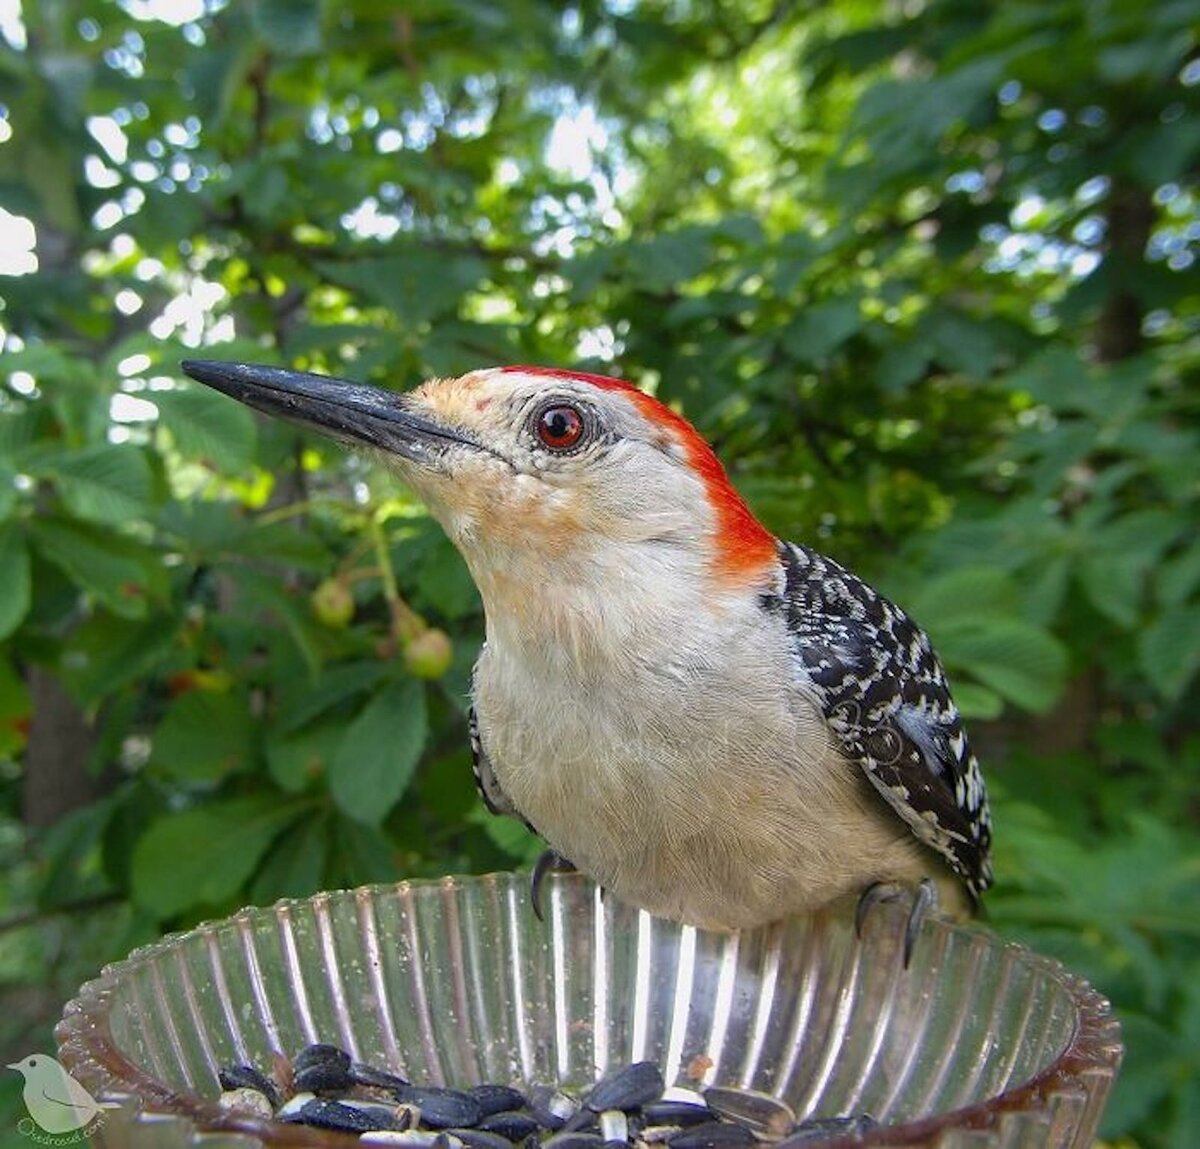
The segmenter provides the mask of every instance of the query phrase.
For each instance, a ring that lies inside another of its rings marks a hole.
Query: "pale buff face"
[[[405,398],[406,408],[426,419],[459,432],[480,444],[479,449],[449,443],[434,465],[392,456],[386,459],[421,496],[468,560],[486,555],[489,570],[584,558],[594,539],[607,547],[655,541],[669,547],[698,545],[705,522],[705,495],[672,431],[645,418],[625,392],[603,390],[587,382],[514,371],[482,370],[458,378],[430,380]],[[541,442],[536,431],[539,414],[554,406],[568,406],[583,418],[584,432],[577,445],[562,451]]]

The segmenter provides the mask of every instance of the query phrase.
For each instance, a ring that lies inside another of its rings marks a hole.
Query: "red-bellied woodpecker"
[[[771,536],[736,492],[711,448],[681,416],[631,385],[605,377],[530,367],[489,369],[429,382],[407,395],[278,368],[188,361],[186,373],[252,406],[381,452],[424,500],[462,554],[482,595],[487,638],[475,669],[471,724],[478,787],[491,811],[523,818],[562,857],[628,902],[696,925],[729,928],[760,924],[886,883],[917,883],[933,877],[948,908],[963,910],[990,884],[990,819],[984,783],[929,639],[903,611],[830,558]]]

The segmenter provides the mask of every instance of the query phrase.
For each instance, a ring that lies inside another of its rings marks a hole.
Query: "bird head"
[[[31,1054],[14,1063],[8,1063],[6,1067],[17,1071],[27,1077],[31,1074],[35,1075],[49,1071],[58,1072],[61,1068],[55,1059],[45,1054]]]
[[[599,565],[624,569],[647,565],[673,570],[690,565],[720,585],[758,581],[774,553],[774,540],[738,495],[713,451],[684,418],[633,385],[608,377],[533,367],[481,369],[456,378],[433,379],[408,394],[281,368],[192,360],[182,365],[189,375],[257,409],[314,428],[341,441],[373,449],[418,492],[464,556],[487,602],[491,583],[507,578],[527,597],[531,579],[582,579]]]

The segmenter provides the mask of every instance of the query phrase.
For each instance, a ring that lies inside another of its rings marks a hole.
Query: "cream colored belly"
[[[498,667],[480,665],[476,701],[484,745],[503,791],[552,847],[622,900],[694,925],[723,928],[748,927],[819,906],[882,879],[915,881],[939,868],[895,815],[888,811],[855,766],[839,756],[831,744],[822,717],[795,696],[770,700],[740,692],[737,680],[691,687],[687,707],[670,713],[653,703],[652,684],[632,684],[627,703],[606,704],[569,685],[521,683]]]

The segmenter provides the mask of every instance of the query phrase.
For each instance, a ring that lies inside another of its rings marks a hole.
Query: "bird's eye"
[[[583,436],[585,428],[584,420],[580,411],[571,405],[559,404],[543,409],[535,418],[535,429],[538,439],[548,448],[558,451],[565,451],[577,445]]]

